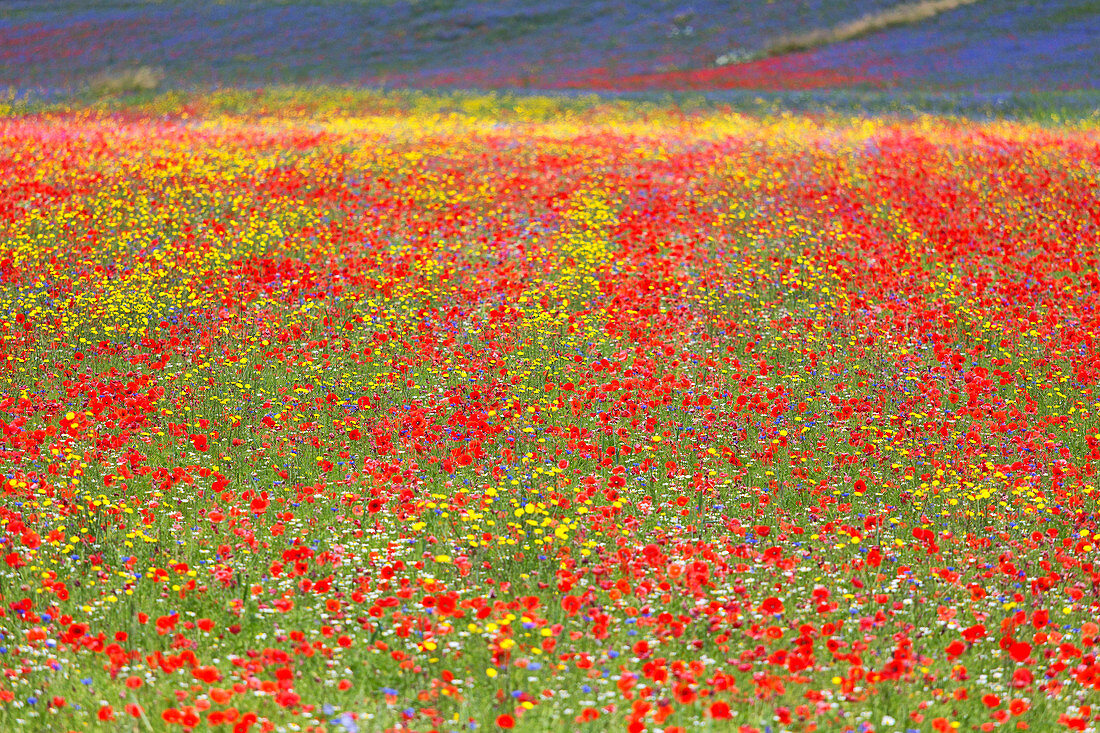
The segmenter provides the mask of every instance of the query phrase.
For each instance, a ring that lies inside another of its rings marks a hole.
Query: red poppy
[[[962,631],[962,635],[968,642],[973,643],[987,635],[984,625],[978,624],[968,627]]]
[[[221,677],[220,673],[215,667],[209,666],[202,666],[194,669],[192,673],[195,678],[207,684],[211,684],[218,681]]]
[[[709,713],[712,718],[719,719],[729,719],[733,717],[729,704],[724,701],[719,700],[711,704],[709,708]]]
[[[1011,644],[1009,648],[1009,652],[1012,658],[1017,662],[1024,662],[1029,656],[1032,649],[1031,645],[1025,642],[1018,641]]]
[[[441,595],[436,598],[436,606],[437,610],[441,615],[448,616],[454,613],[456,606],[456,599],[449,595]]]

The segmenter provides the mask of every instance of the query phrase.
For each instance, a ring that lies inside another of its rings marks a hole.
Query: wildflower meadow
[[[1100,134],[1094,119],[983,120],[917,115],[742,113],[722,106],[492,95],[406,95],[322,88],[294,95],[251,91],[153,95],[131,105],[54,107],[0,114],[0,424],[0,729],[55,731],[772,731],[1096,731],[1100,717],[1100,568],[1096,465],[1100,458],[1100,189]]]

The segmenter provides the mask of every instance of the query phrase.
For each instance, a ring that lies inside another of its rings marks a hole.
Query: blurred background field
[[[889,0],[729,2],[714,0],[639,1],[515,0],[488,3],[430,0],[404,2],[322,1],[184,3],[126,0],[86,2],[8,2],[0,6],[0,85],[24,94],[52,97],[90,89],[101,93],[233,86],[251,88],[277,84],[508,90],[591,90],[603,92],[760,90],[765,91],[845,90],[932,94],[1049,93],[1095,90],[1100,73],[1100,1],[1026,2],[1022,0],[904,3]]]

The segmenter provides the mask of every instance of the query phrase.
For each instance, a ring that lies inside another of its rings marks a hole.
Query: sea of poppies
[[[417,731],[811,731],[1096,730],[1100,716],[1100,565],[1096,467],[1100,457],[1100,251],[1100,131],[1093,120],[1035,123],[923,117],[741,115],[727,109],[485,96],[441,99],[320,90],[296,96],[238,92],[164,98],[115,112],[66,109],[0,116],[0,462],[0,728],[36,730]]]

